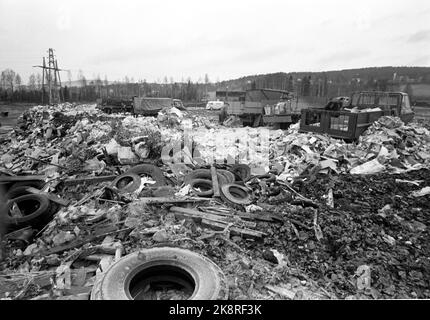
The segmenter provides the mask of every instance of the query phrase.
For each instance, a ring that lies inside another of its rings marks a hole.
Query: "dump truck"
[[[347,141],[356,141],[363,132],[374,122],[384,115],[400,117],[406,124],[414,118],[414,113],[411,106],[408,94],[401,92],[395,92],[363,91],[353,93],[347,105],[338,105],[338,108],[334,108],[333,104],[329,104],[323,109],[311,108],[301,110],[300,131],[327,134],[335,138],[343,139]]]
[[[113,113],[124,112],[132,112],[133,106],[133,97],[125,98],[111,97],[107,97],[109,98],[97,99],[97,106],[104,112],[109,114]]]
[[[288,125],[296,121],[300,118],[300,112],[292,107],[292,96],[290,92],[282,90],[270,89],[252,89],[246,91],[244,98],[239,101],[228,101],[225,106],[221,109],[219,119],[222,124],[228,116],[235,116],[239,117],[244,125],[248,125],[256,127],[263,125]]]
[[[185,110],[181,100],[177,99],[167,98],[139,97],[135,97],[129,98],[116,98],[98,99],[97,102],[98,107],[104,112],[109,114],[119,112],[129,112],[137,115],[152,116],[156,116],[159,111],[166,107],[175,107],[181,110]]]

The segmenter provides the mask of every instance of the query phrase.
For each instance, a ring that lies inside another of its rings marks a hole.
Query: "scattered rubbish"
[[[430,187],[425,187],[420,190],[412,192],[412,196],[415,197],[421,197],[427,195],[429,195],[430,193]]]
[[[163,109],[157,118],[103,113],[92,105],[65,104],[31,108],[11,132],[6,133],[0,155],[0,185],[4,188],[8,213],[0,271],[0,299],[110,299],[118,297],[129,299],[241,299],[245,298],[260,299],[280,298],[295,299],[358,298],[409,298],[414,291],[419,298],[430,298],[425,275],[419,271],[428,268],[427,255],[428,193],[430,155],[428,128],[416,123],[405,124],[394,117],[384,117],[372,124],[356,143],[349,143],[320,134],[299,132],[299,125],[293,125],[284,130],[219,125],[202,116],[171,108]],[[142,267],[130,291],[116,290],[120,276],[130,274],[135,266],[157,262],[157,267]],[[198,293],[184,270],[173,268],[174,256],[198,273]],[[170,144],[181,146],[167,155],[176,161],[162,162],[162,149]],[[357,268],[356,283],[348,276]],[[414,273],[404,275],[404,264]],[[375,276],[370,279],[370,265]]]
[[[357,268],[356,273],[357,277],[357,289],[359,290],[363,290],[370,289],[371,287],[371,270],[369,266],[365,265],[362,265]]]

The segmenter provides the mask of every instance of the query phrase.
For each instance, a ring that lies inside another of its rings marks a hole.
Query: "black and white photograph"
[[[5,307],[13,300],[125,300],[165,300],[152,307],[157,317],[171,319],[223,318],[268,319],[270,310],[287,317],[286,303],[351,300],[430,300],[430,2],[426,0],[103,0],[0,0],[0,304]],[[72,311],[84,316],[75,307],[55,311],[59,317]]]

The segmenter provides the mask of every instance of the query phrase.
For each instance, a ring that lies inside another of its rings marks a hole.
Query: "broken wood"
[[[309,199],[305,197],[299,193],[287,183],[282,181],[278,181],[280,180],[276,181],[281,185],[286,187],[296,195],[299,199],[303,201],[303,203],[304,203],[308,204],[317,208],[319,207],[319,204],[310,199]]]
[[[295,224],[304,228],[307,230],[312,230],[313,228],[309,226],[308,226],[297,220],[291,218],[287,218],[291,223]]]
[[[83,246],[85,244],[93,241],[97,239],[105,236],[114,234],[126,231],[130,231],[134,228],[123,228],[125,229],[116,230],[108,232],[101,234],[90,236],[82,240],[74,241],[68,244],[58,246],[41,252],[37,252],[36,254],[31,254],[34,255],[48,255],[62,252],[68,250]]]
[[[110,175],[106,176],[99,176],[82,178],[68,179],[64,180],[63,182],[64,184],[69,186],[72,185],[82,184],[93,183],[98,183],[107,181],[111,181],[118,177],[117,175]]]
[[[39,159],[29,156],[24,155],[24,157],[25,157],[32,160],[44,163],[50,165],[60,168],[64,170],[65,170],[69,169],[63,166],[51,163],[50,161]]]
[[[266,221],[269,222],[283,222],[282,218],[278,217],[275,215],[267,213],[263,214],[260,212],[259,214],[255,214],[242,212],[228,213],[223,210],[219,211],[215,209],[211,209],[214,207],[199,207],[202,209],[206,212],[224,216],[233,217],[240,217],[241,219],[248,220]]]
[[[49,199],[49,200],[58,204],[66,207],[69,205],[70,201],[65,200],[57,196],[47,192],[42,191],[33,187],[26,187],[26,191],[33,194],[37,194],[42,195]]]
[[[229,228],[231,235],[235,235],[244,237],[245,238],[259,239],[266,235],[265,233],[258,231],[249,229],[245,229],[234,227],[233,226]],[[206,227],[208,227],[214,230],[225,230],[227,223],[224,223],[213,221],[203,218],[202,221],[202,225]]]
[[[203,212],[196,210],[187,208],[177,207],[175,206],[170,208],[170,211],[176,213],[182,214],[188,216],[202,219],[203,218],[209,219],[210,220],[228,223],[229,222],[233,222],[239,218],[240,220],[240,216],[230,215],[218,215],[217,213],[213,213]],[[256,225],[255,223],[244,221],[237,221],[249,227],[255,227]]]
[[[35,181],[43,181],[45,180],[45,176],[41,175],[30,175],[28,176],[0,176],[0,182],[16,182]]]
[[[166,197],[142,197],[144,198],[139,198],[139,202],[142,202],[146,204],[154,204],[183,203],[190,203],[208,201],[213,200],[210,198],[198,198],[178,199]]]
[[[211,171],[212,185],[213,189],[214,197],[220,197],[220,191],[217,174],[216,168],[212,165],[211,167]]]

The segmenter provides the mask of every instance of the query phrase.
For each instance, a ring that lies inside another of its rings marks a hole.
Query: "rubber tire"
[[[235,175],[231,172],[227,170],[224,170],[221,169],[217,170],[217,172],[224,176],[226,179],[227,183],[234,183],[235,179]]]
[[[269,183],[271,182],[275,182],[276,180],[276,176],[274,174],[268,173],[269,174],[259,175],[254,177],[257,178],[261,180],[265,180],[264,181]]]
[[[149,164],[141,164],[143,165],[139,165],[135,166],[126,172],[126,174],[130,173],[134,173],[140,176],[141,175],[147,175],[151,177],[155,182],[155,184],[151,184],[151,187],[156,187],[165,186],[167,185],[167,181],[163,174],[163,172],[157,167],[153,165]]]
[[[141,183],[141,179],[137,174],[133,173],[126,173],[119,176],[112,182],[112,186],[116,188],[121,194],[126,193],[131,193],[135,191],[140,188]],[[123,179],[125,179],[126,178],[130,178],[133,180],[131,184],[129,184],[125,187],[121,188],[118,187],[118,183]]]
[[[229,170],[231,172],[240,179],[242,179],[238,181],[247,181],[251,176],[251,170],[249,166],[244,164],[235,164],[237,165],[233,165]]]
[[[18,182],[14,183],[11,187],[11,189],[14,188],[20,187],[22,186],[33,187],[40,190],[44,187],[45,183],[45,181],[41,180],[29,180],[31,181],[26,181]]]
[[[197,169],[185,176],[184,181],[187,185],[191,180],[199,179],[212,180],[212,176],[211,171],[210,169]],[[218,183],[221,187],[221,185],[227,184],[227,180],[222,174],[218,173],[217,174],[218,179]]]
[[[235,208],[242,208],[242,206],[251,204],[251,200],[249,192],[249,189],[243,186],[235,184],[227,184],[222,186],[221,185],[220,195],[222,200]],[[237,197],[232,194],[231,189],[232,188],[237,188],[235,189],[241,193],[242,193],[243,197]]]
[[[201,255],[185,249],[166,247],[158,247],[142,250],[125,256],[110,266],[96,282],[93,287],[91,294],[91,300],[131,300],[132,298],[127,289],[133,276],[147,268],[159,265],[166,265],[178,267],[184,270],[191,275],[195,283],[195,289],[189,300],[224,300],[228,298],[228,288],[225,276],[220,268],[209,259]]]
[[[24,195],[32,194],[32,193],[25,190],[29,187],[27,186],[17,186],[19,187],[14,187],[10,188],[6,194],[4,195],[5,200],[9,200],[17,198]]]
[[[6,207],[6,214],[5,221],[9,228],[18,229],[28,226],[35,228],[43,227],[50,220],[51,216],[51,211],[50,200],[43,195],[33,194],[24,195],[7,202]],[[20,218],[13,218],[9,215],[9,211],[13,205],[13,203],[25,201],[27,200],[33,200],[39,202],[39,206],[37,210],[30,214]]]
[[[190,180],[188,183],[193,191],[197,196],[204,197],[209,197],[213,195],[214,194],[212,181],[211,180],[203,179],[192,179],[194,180]],[[199,185],[197,184],[209,186],[212,189],[205,191],[197,191],[194,187],[195,185]]]

